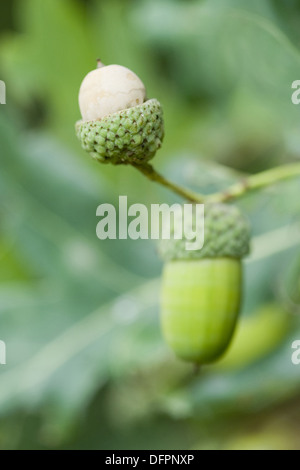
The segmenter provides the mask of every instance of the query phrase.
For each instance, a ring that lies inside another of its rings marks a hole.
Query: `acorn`
[[[159,241],[159,252],[166,263],[163,270],[161,302],[161,321],[163,334],[167,343],[173,350],[178,358],[200,365],[211,363],[221,357],[229,345],[233,335],[241,306],[242,292],[242,266],[241,259],[249,253],[250,230],[248,221],[236,207],[223,204],[204,205],[204,228],[203,222],[195,220],[195,212],[193,212],[193,226],[200,230],[204,230],[204,244],[201,249],[193,250],[186,250],[186,240],[184,236],[180,239],[174,237],[175,220],[171,229],[171,238]],[[182,219],[182,211],[174,216]]]
[[[261,306],[250,315],[241,318],[229,349],[226,355],[220,360],[216,366],[220,370],[238,370],[246,367],[257,361],[261,360],[279,347],[285,339],[287,334],[292,327],[294,319],[292,315],[281,306],[277,304],[269,303]]]
[[[161,147],[164,135],[164,128],[162,107],[157,99],[146,99],[146,91],[144,85],[137,75],[127,68],[119,65],[111,65],[105,66],[98,60],[98,69],[91,71],[84,79],[79,90],[79,105],[83,120],[78,121],[75,126],[77,136],[84,150],[101,163],[124,164],[142,164],[149,161],[155,154],[157,150]]]

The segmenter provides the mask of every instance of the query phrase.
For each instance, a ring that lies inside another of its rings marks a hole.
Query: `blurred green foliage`
[[[244,198],[240,203],[251,220],[254,234],[252,255],[245,264],[245,295],[242,319],[250,326],[242,341],[245,362],[237,347],[238,367],[226,363],[203,369],[198,377],[188,366],[175,360],[163,342],[159,328],[159,297],[161,264],[152,241],[99,241],[96,237],[96,207],[103,202],[116,203],[119,195],[127,194],[130,203],[170,202],[178,199],[165,190],[146,182],[134,169],[96,166],[80,149],[74,133],[74,123],[79,117],[77,98],[80,82],[99,56],[106,63],[119,63],[133,69],[146,84],[149,97],[157,97],[165,108],[166,140],[155,161],[158,168],[175,180],[205,192],[221,188],[238,179],[242,172],[253,172],[300,158],[299,109],[291,104],[291,82],[299,78],[300,8],[297,1],[254,0],[142,0],[17,0],[1,3],[0,30],[0,77],[7,84],[7,105],[0,107],[0,339],[7,341],[7,366],[0,366],[0,449],[68,449],[300,448],[297,438],[300,409],[300,373],[291,362],[291,342],[300,335],[299,318],[299,178]],[[260,351],[256,342],[258,329],[260,333]],[[268,316],[260,314],[268,303]]]

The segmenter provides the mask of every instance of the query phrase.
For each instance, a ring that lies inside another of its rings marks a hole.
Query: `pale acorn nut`
[[[85,77],[80,88],[79,97],[79,104],[83,120],[76,122],[76,133],[83,148],[94,158],[103,163],[124,164],[141,164],[150,160],[161,146],[164,135],[164,128],[161,104],[155,99],[146,100],[146,92],[142,81],[128,68],[118,65],[103,66],[102,62],[98,62],[98,69],[92,71]]]
[[[126,109],[130,108],[143,103],[146,98],[146,91],[144,85],[137,75],[125,67],[118,65],[114,65],[104,66],[99,60],[98,68],[87,74],[81,85],[79,93],[79,105],[83,121],[90,121],[99,120],[108,115]]]

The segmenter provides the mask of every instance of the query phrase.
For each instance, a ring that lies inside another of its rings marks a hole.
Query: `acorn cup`
[[[78,121],[75,126],[77,136],[84,150],[101,163],[124,164],[132,164],[137,165],[146,163],[153,157],[162,144],[164,133],[163,113],[160,103],[155,99],[147,100],[145,87],[139,78],[127,68],[119,65],[113,65],[105,66],[98,60],[98,68],[89,73],[82,82],[79,94],[79,104],[83,120]]]
[[[163,272],[161,304],[161,321],[163,334],[167,343],[179,358],[200,365],[207,364],[216,360],[223,354],[229,345],[233,335],[241,305],[242,289],[242,267],[241,258],[248,254],[249,250],[250,231],[248,222],[236,207],[221,204],[205,205],[204,225],[204,244],[201,250],[186,250],[186,241],[184,237],[179,240],[172,238],[165,240],[160,240],[159,251],[162,257],[166,262]],[[198,220],[199,230],[203,229]],[[183,218],[181,214],[175,217]]]

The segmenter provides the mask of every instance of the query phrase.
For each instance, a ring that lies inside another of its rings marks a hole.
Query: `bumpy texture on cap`
[[[78,121],[76,124],[76,132],[83,148],[94,158],[103,163],[124,164],[134,163],[137,164],[150,160],[161,146],[164,135],[163,115],[160,103],[155,99],[150,99],[143,104],[109,115],[98,121]]]
[[[183,259],[200,259],[207,258],[226,257],[239,259],[249,254],[250,230],[249,223],[237,207],[224,204],[212,204],[210,205],[205,205],[204,214],[204,244],[202,249],[198,250],[186,250],[186,240],[185,236],[178,240],[173,238],[175,221],[182,222],[182,215],[183,211],[175,214],[174,222],[171,227],[171,238],[168,240],[160,240],[159,245],[159,251],[161,256],[165,261],[169,261]],[[199,230],[203,230],[203,226],[198,222]],[[193,224],[193,228],[197,227],[194,219]]]

